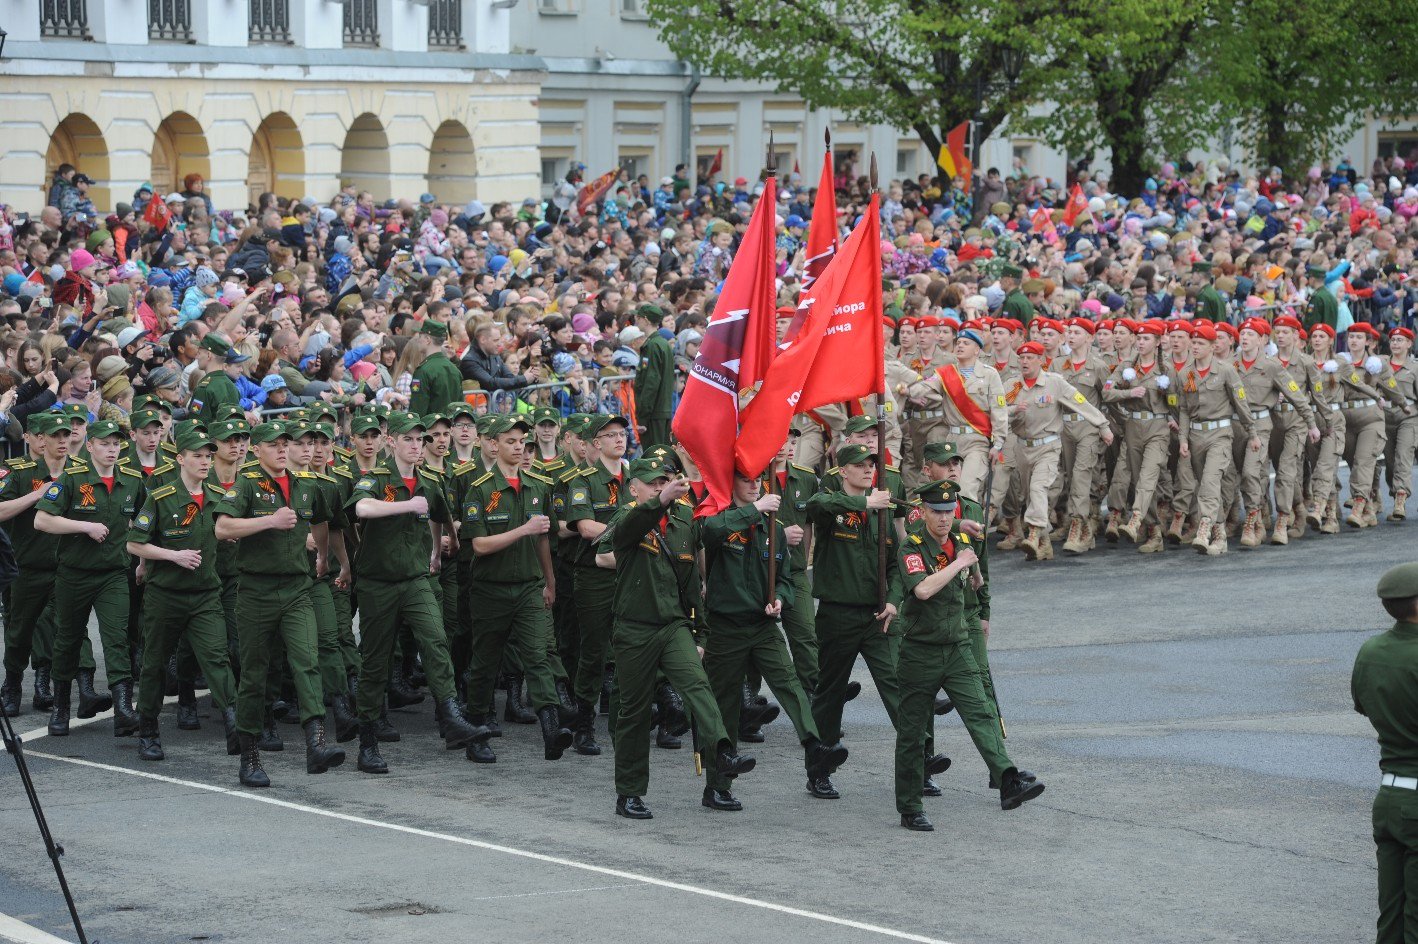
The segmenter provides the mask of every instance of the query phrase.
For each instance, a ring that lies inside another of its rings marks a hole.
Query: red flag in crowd
[[[1072,227],[1076,218],[1088,207],[1088,200],[1084,195],[1079,184],[1075,183],[1070,191],[1068,200],[1064,211],[1062,220],[1065,225]]]
[[[170,214],[161,195],[154,193],[145,207],[143,217],[153,228],[159,231],[165,230],[170,219]]]
[[[776,352],[775,284],[776,272],[776,180],[770,176],[725,279],[673,420],[673,432],[700,470],[708,495],[695,514],[700,517],[715,515],[732,505],[735,444],[739,434],[739,394],[761,382]]]
[[[884,382],[879,196],[874,193],[862,219],[812,289],[804,292],[798,306],[807,313],[800,335],[775,359],[757,395],[745,409],[737,448],[738,468],[746,474],[757,476],[767,467],[786,438],[793,416],[825,405],[883,392]]]
[[[577,196],[577,212],[584,214],[589,205],[600,200],[606,193],[619,175],[619,167],[607,172],[584,186]]]
[[[960,177],[968,183],[973,173],[973,168],[966,152],[966,140],[970,122],[962,122],[948,132],[946,142],[941,148],[936,162],[949,178]]]
[[[829,148],[825,154],[822,172],[815,199],[805,250],[805,264],[802,276],[802,291],[809,289],[827,267],[837,249],[838,235],[837,212],[831,152]],[[791,343],[801,329],[806,317],[806,310],[800,307],[797,311],[784,336],[784,344]]]
[[[717,152],[707,171],[706,180],[722,172],[723,164],[723,148],[721,147]]]

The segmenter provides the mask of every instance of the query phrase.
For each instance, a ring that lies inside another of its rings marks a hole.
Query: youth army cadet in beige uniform
[[[1093,494],[1095,481],[1100,477],[1105,444],[1098,428],[1087,421],[1083,414],[1072,411],[1063,415],[1061,460],[1063,473],[1058,476],[1051,491],[1051,505],[1057,505],[1057,498],[1067,489],[1065,550],[1071,553],[1083,553],[1093,548],[1096,536],[1093,523]],[[1056,363],[1057,373],[1101,413],[1103,409],[1102,389],[1110,374],[1110,368],[1091,347],[1096,325],[1087,318],[1075,318],[1068,322],[1065,330],[1071,352]]]
[[[1013,442],[1014,458],[1021,478],[1021,492],[1028,498],[1024,515],[1027,533],[1020,545],[1027,559],[1051,559],[1053,554],[1048,521],[1049,491],[1058,473],[1064,410],[1076,413],[1099,430],[1104,443],[1112,443],[1113,435],[1105,416],[1059,374],[1043,370],[1044,350],[1039,342],[1028,342],[1017,349],[1022,371],[1021,387],[1011,409],[1011,430],[1017,438]]]
[[[1344,521],[1352,527],[1360,528],[1377,526],[1377,508],[1382,505],[1374,487],[1376,464],[1384,449],[1385,431],[1384,411],[1379,401],[1387,400],[1407,416],[1415,411],[1400,394],[1390,368],[1379,356],[1368,353],[1368,337],[1378,338],[1378,331],[1370,325],[1361,323],[1351,326],[1346,335],[1347,352],[1339,356],[1338,370],[1334,374],[1340,393],[1339,400],[1345,423],[1344,455],[1350,466],[1351,511]]]
[[[953,443],[965,462],[959,483],[961,493],[974,500],[980,501],[990,461],[1002,454],[1009,424],[1004,389],[998,373],[978,358],[985,347],[983,338],[974,329],[964,329],[957,338],[955,363],[943,368],[944,372],[955,372],[960,381],[960,389],[968,400],[964,407],[971,415],[968,419],[947,389],[941,370],[933,370],[909,386],[905,392],[914,409],[941,410],[940,438]],[[988,426],[981,421],[988,416]]]
[[[1165,550],[1158,500],[1171,492],[1167,469],[1174,423],[1167,402],[1171,380],[1157,348],[1165,331],[1164,323],[1151,321],[1138,325],[1136,357],[1120,361],[1106,383],[1102,394],[1104,402],[1115,406],[1122,419],[1124,445],[1117,461],[1125,464],[1134,492],[1128,518],[1119,528],[1119,532],[1135,543],[1145,534],[1139,552],[1154,553]]]
[[[943,440],[948,436],[946,415],[940,405],[929,401],[924,403],[904,403],[901,415],[902,437],[900,456],[903,467],[918,471],[922,463],[922,451],[927,442]],[[938,347],[939,329],[936,318],[914,318],[917,343],[916,351],[904,363],[905,371],[888,370],[888,384],[893,376],[898,379],[889,388],[907,394],[912,383],[935,376],[936,371],[956,362],[956,353]]]
[[[1329,411],[1329,434],[1307,454],[1312,467],[1309,480],[1309,502],[1306,513],[1307,523],[1326,534],[1339,533],[1337,468],[1346,442],[1346,420],[1341,405],[1343,393],[1337,378],[1340,362],[1334,357],[1333,346],[1336,331],[1326,324],[1317,324],[1311,329],[1310,343],[1319,378],[1310,388],[1316,402],[1322,402]]]
[[[1412,470],[1418,439],[1418,415],[1404,413],[1390,403],[1385,415],[1387,439],[1384,464],[1386,471],[1387,485],[1394,500],[1394,508],[1388,517],[1388,521],[1401,521],[1406,519],[1406,500],[1412,488]],[[1411,356],[1415,331],[1397,326],[1389,331],[1391,354],[1389,365],[1393,373],[1394,386],[1410,405],[1418,402],[1418,368]]]
[[[1283,531],[1278,520],[1271,540],[1271,544],[1287,544],[1291,537],[1303,536],[1308,518],[1304,499],[1305,487],[1305,458],[1309,449],[1320,449],[1325,438],[1333,438],[1334,414],[1321,394],[1323,376],[1312,357],[1300,350],[1298,345],[1301,322],[1292,316],[1280,315],[1271,323],[1271,336],[1276,348],[1276,360],[1298,386],[1310,405],[1313,425],[1320,429],[1320,439],[1307,438],[1300,411],[1288,401],[1277,402],[1277,421],[1270,443],[1270,458],[1275,467],[1275,503],[1277,510],[1287,512],[1286,527]],[[1315,528],[1322,522],[1315,520]]]

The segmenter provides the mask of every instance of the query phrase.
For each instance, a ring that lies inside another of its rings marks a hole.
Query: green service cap
[[[126,438],[124,431],[116,421],[110,420],[98,420],[88,428],[88,439],[93,440],[113,437]]]
[[[640,457],[630,462],[628,472],[630,478],[649,484],[660,478],[669,478],[673,473],[661,458]]]
[[[1018,279],[1023,276],[1023,270],[1017,266],[1007,264],[1001,267],[1000,273],[1002,277],[1008,277]]]
[[[67,417],[60,413],[52,412],[43,412],[30,415],[27,422],[27,429],[31,434],[40,435],[51,435],[59,432],[70,433],[70,427]]]
[[[152,425],[161,425],[166,418],[164,414],[154,409],[143,409],[130,412],[130,429],[137,430]]]
[[[946,441],[927,442],[923,450],[923,459],[928,462],[943,464],[958,457],[958,450],[954,443]]]
[[[176,436],[175,443],[180,452],[191,452],[209,448],[215,449],[215,442],[205,429],[198,427],[185,430]]]
[[[74,403],[66,405],[55,412],[65,417],[71,421],[76,419],[81,420],[87,423],[90,414],[86,404],[80,403]]]
[[[953,510],[957,502],[959,487],[957,483],[947,480],[939,480],[921,486],[915,489],[913,494],[920,498],[922,503],[933,510],[942,512]]]
[[[562,422],[562,418],[559,410],[551,407],[537,407],[530,413],[530,421],[533,426],[541,425],[543,423],[552,423],[560,426]]]
[[[1208,273],[1212,271],[1213,266],[1211,262],[1207,260],[1198,260],[1192,264],[1193,271],[1203,273]]]
[[[351,434],[357,436],[370,431],[380,431],[382,426],[380,416],[370,413],[364,413],[353,418],[351,422]]]
[[[1385,572],[1378,583],[1377,592],[1380,599],[1402,599],[1418,596],[1418,562],[1408,562],[1394,567]]]
[[[869,446],[857,444],[849,444],[839,448],[835,454],[838,467],[853,465],[869,460],[876,461],[876,454]]]
[[[877,428],[877,421],[875,417],[863,414],[849,418],[844,426],[844,434],[848,435],[863,432]]]
[[[1322,266],[1308,265],[1305,270],[1307,275],[1314,278],[1324,278],[1327,276],[1327,272]]]
[[[170,415],[173,411],[171,406],[168,402],[153,394],[144,394],[135,398],[133,405],[134,412],[142,410],[160,410]]]
[[[229,343],[214,333],[209,333],[201,340],[199,347],[224,358],[231,350]]]
[[[399,412],[390,414],[388,421],[389,434],[398,435],[417,431],[426,431],[428,427],[421,417],[411,413]]]
[[[581,433],[582,439],[591,439],[596,437],[605,427],[617,423],[628,430],[629,422],[625,417],[617,414],[590,414]]]
[[[445,340],[448,336],[448,328],[446,324],[442,322],[437,321],[431,319],[425,319],[419,329],[420,333],[425,334],[436,340],[441,341]]]
[[[208,431],[212,439],[216,441],[224,441],[239,436],[249,436],[251,431],[250,426],[244,418],[234,418],[216,422],[212,424]]]
[[[511,431],[520,430],[525,433],[531,433],[531,427],[521,415],[496,413],[498,414],[488,414],[488,418],[485,422],[483,436],[494,437]]]
[[[477,412],[471,405],[465,402],[455,402],[449,404],[444,412],[449,418],[451,422],[456,422],[457,418],[462,417],[466,417],[472,419],[476,422]]]
[[[269,421],[257,425],[251,431],[251,439],[253,444],[260,444],[273,442],[282,437],[289,438],[290,434],[285,424],[278,421]]]

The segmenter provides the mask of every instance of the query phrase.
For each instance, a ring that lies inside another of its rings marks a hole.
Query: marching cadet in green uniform
[[[815,538],[813,553],[815,575],[813,594],[820,602],[815,621],[820,645],[820,684],[812,700],[812,713],[819,733],[831,742],[840,739],[842,714],[850,675],[859,655],[864,658],[891,722],[896,725],[899,696],[896,675],[896,655],[887,635],[902,597],[895,561],[896,540],[893,529],[887,525],[888,563],[886,587],[878,585],[878,557],[882,512],[891,510],[891,493],[875,487],[878,458],[866,445],[846,445],[837,450],[836,458],[842,479],[842,492],[819,492],[807,501],[807,513]],[[840,795],[827,774],[807,783],[808,792],[820,799],[837,799]]]
[[[91,611],[97,614],[109,688],[114,700],[114,737],[129,737],[138,731],[138,717],[133,708],[133,686],[127,622],[129,613],[126,538],[128,523],[143,501],[142,474],[116,465],[125,435],[115,421],[101,420],[88,428],[88,462],[71,462],[57,480],[48,486],[36,508],[35,529],[59,536],[54,613],[55,629],[52,665],[55,699],[49,726],[50,735],[68,735],[71,685],[77,671],[80,652]]]
[[[291,673],[305,737],[307,774],[319,774],[344,762],[344,750],[326,743],[322,691],[318,663],[318,647],[307,544],[312,535],[317,549],[328,545],[328,525],[331,515],[317,477],[312,473],[290,473],[287,464],[290,435],[283,423],[266,421],[250,431],[257,458],[256,467],[242,470],[215,508],[217,540],[241,542],[238,554],[241,675],[237,696],[237,723],[240,754],[240,782],[247,787],[269,787],[270,780],[262,765],[256,739],[262,730],[274,638],[282,638]],[[317,572],[324,571],[324,554],[318,551]]]
[[[1015,319],[1027,330],[1030,322],[1036,313],[1033,305],[1019,287],[1024,271],[1019,267],[1006,264],[1001,268],[1000,287],[1007,293],[1000,312],[1005,316]]]
[[[457,630],[461,580],[457,560],[459,546],[457,533],[451,529],[445,529],[440,541],[441,566],[437,575],[438,595],[445,633],[449,640],[450,654],[455,676],[455,690],[466,708],[466,692],[458,683],[457,677],[462,671],[460,663],[453,658],[452,643]],[[447,414],[430,412],[422,417],[428,428],[425,440],[422,461],[423,467],[439,476],[443,486],[444,501],[450,510],[450,516],[456,519],[455,511],[459,506],[455,493],[456,489],[455,463],[450,460],[452,448],[452,418]]]
[[[401,624],[409,629],[416,641],[435,702],[440,731],[448,749],[465,748],[470,742],[486,740],[490,732],[463,719],[458,703],[441,611],[429,579],[441,565],[437,539],[449,518],[441,480],[420,465],[426,428],[420,419],[410,414],[397,413],[389,417],[390,461],[361,474],[345,504],[362,522],[361,540],[354,564],[361,624],[361,674],[358,688],[359,770],[369,773],[387,773],[389,768],[379,752],[376,726],[389,681],[394,647]]]
[[[1212,265],[1209,261],[1201,260],[1192,265],[1193,272],[1198,276],[1197,284],[1198,288],[1195,300],[1195,318],[1215,323],[1227,321],[1225,301],[1208,278],[1212,270]]]
[[[890,493],[894,503],[893,517],[897,519],[895,528],[898,540],[905,537],[904,520],[908,512],[908,497],[899,467],[886,462],[881,467],[883,488]],[[868,415],[859,415],[849,419],[843,427],[843,445],[864,445],[874,453],[877,445],[877,419]],[[826,491],[841,491],[841,470],[834,466],[826,471],[820,479],[819,488]]]
[[[614,727],[616,814],[633,819],[653,818],[642,799],[648,788],[650,707],[661,673],[682,696],[695,722],[701,742],[712,746],[715,771],[726,781],[753,770],[755,759],[735,752],[714,699],[693,634],[694,611],[702,589],[696,560],[697,530],[686,496],[689,482],[679,477],[671,481],[663,459],[639,458],[628,469],[629,488],[634,502],[619,510],[599,543],[600,553],[614,553],[616,573],[614,638],[617,661],[618,718]],[[741,804],[719,806],[712,787],[706,787],[702,804],[713,809],[741,810]],[[690,514],[673,514],[681,506]]]
[[[231,348],[227,341],[210,332],[201,342],[200,348],[209,354],[208,363],[202,365],[207,372],[192,393],[191,404],[191,415],[205,426],[215,423],[221,415],[220,411],[223,407],[240,405],[240,395],[232,377],[242,363],[250,360],[250,356]]]
[[[764,491],[780,494],[784,498],[778,515],[791,549],[792,572],[795,594],[793,604],[784,613],[782,622],[798,679],[805,692],[811,696],[817,689],[819,674],[819,647],[817,631],[815,627],[812,590],[807,574],[809,549],[812,539],[812,525],[807,511],[809,499],[818,491],[818,478],[812,470],[791,462],[801,430],[791,428],[783,446],[765,474]]]
[[[1418,716],[1418,561],[1392,567],[1381,578],[1376,589],[1384,607],[1395,623],[1390,629],[1363,642],[1352,671],[1351,688],[1355,710],[1369,719],[1376,732],[1380,750],[1381,785],[1372,807],[1373,834],[1377,852],[1378,915],[1377,944],[1406,944],[1418,938],[1418,735],[1412,723]]]
[[[981,673],[972,655],[964,619],[964,592],[969,580],[969,568],[978,560],[967,536],[951,537],[957,510],[958,484],[938,480],[916,489],[924,510],[925,528],[910,534],[899,550],[899,565],[905,593],[901,617],[903,637],[898,665],[900,691],[895,760],[896,803],[903,828],[927,832],[934,828],[922,811],[921,788],[926,770],[925,746],[929,737],[936,692],[944,686],[1000,790],[1002,809],[1013,809],[1044,792],[1044,785],[1032,774],[1015,767],[1005,751],[997,715],[982,686]]]
[[[169,465],[171,460],[161,447],[167,428],[162,411],[150,408],[131,411],[128,424],[133,438],[124,445],[118,464],[131,467],[142,473],[145,477],[154,475],[159,469]]]
[[[573,748],[582,755],[597,755],[601,752],[594,735],[595,710],[603,688],[605,664],[611,660],[610,643],[615,576],[613,572],[595,565],[595,543],[614,514],[627,501],[623,490],[624,456],[627,444],[628,420],[616,414],[590,415],[580,435],[590,446],[586,468],[569,485],[565,516],[583,540],[575,561],[574,588],[577,603],[580,637],[574,693],[579,707]]]
[[[228,659],[225,622],[223,617],[214,509],[226,491],[209,476],[217,446],[205,431],[190,428],[178,435],[178,480],[151,490],[127,532],[127,552],[147,562],[145,583],[143,665],[139,688],[139,758],[151,761],[164,760],[158,718],[163,696],[163,673],[180,637],[187,637],[211,692],[213,705],[223,716],[228,755],[239,754],[235,704],[235,685]]]
[[[668,446],[671,439],[671,420],[675,384],[674,355],[670,343],[659,333],[663,313],[659,307],[646,304],[636,309],[636,324],[647,336],[640,350],[640,360],[633,382],[637,416],[645,425],[645,431],[641,440],[642,447]]]
[[[776,512],[783,500],[777,494],[760,495],[760,481],[736,474],[733,486],[733,507],[704,521],[700,529],[706,569],[707,640],[703,643],[705,670],[732,742],[737,731],[742,702],[742,681],[749,668],[757,669],[790,718],[805,752],[805,765],[809,782],[825,777],[845,761],[849,752],[838,740],[826,745],[820,740],[807,697],[797,680],[777,620],[794,598],[790,560],[781,524],[770,522],[778,532],[772,557],[777,570],[774,580],[769,582],[769,513]],[[718,810],[737,808],[738,801],[730,793],[730,778],[711,770],[706,778],[713,791],[704,801]]]
[[[27,420],[26,442],[30,456],[12,459],[0,466],[0,522],[7,522],[19,572],[8,593],[5,626],[5,681],[0,693],[0,712],[12,717],[20,712],[23,673],[27,661],[33,660],[35,675],[33,707],[38,711],[48,711],[54,706],[50,678],[54,623],[53,607],[59,538],[35,529],[35,509],[49,485],[60,477],[67,457],[71,433],[68,418],[56,413],[34,413]],[[85,633],[80,652],[78,716],[85,719],[112,707],[112,698],[94,691],[95,666],[90,641]]]
[[[1309,304],[1304,317],[1304,328],[1310,332],[1316,325],[1323,324],[1331,328],[1337,328],[1339,313],[1337,299],[1326,283],[1326,271],[1322,266],[1308,265],[1305,270],[1311,293]]]
[[[450,464],[455,467],[471,460],[477,452],[477,431],[476,426],[477,414],[473,407],[465,401],[447,404],[446,412],[452,426],[452,440]]]
[[[411,342],[423,345],[429,350],[426,358],[413,373],[408,411],[419,416],[445,409],[448,404],[461,400],[463,379],[460,370],[448,357],[444,349],[448,334],[447,324],[426,318],[419,330],[419,337]]]
[[[582,437],[582,431],[589,418],[588,414],[574,413],[567,417],[562,428],[560,466],[553,476],[553,506],[557,523],[554,551],[557,593],[553,614],[555,638],[568,679],[563,685],[573,687],[579,656],[579,621],[575,601],[574,586],[575,562],[582,548],[582,540],[574,523],[567,521],[567,500],[571,486],[582,474],[588,445]]]
[[[469,607],[475,614],[468,701],[477,710],[491,702],[497,672],[506,652],[513,655],[526,680],[529,697],[541,726],[545,760],[558,760],[572,741],[572,732],[561,725],[559,706],[571,715],[571,706],[561,706],[547,654],[552,638],[550,608],[556,592],[548,535],[553,525],[552,480],[522,468],[529,426],[516,416],[497,414],[487,423],[486,433],[496,439],[497,451],[493,465],[471,482],[462,497],[460,539],[470,544],[474,555],[470,572]],[[465,756],[477,763],[495,763],[496,757],[485,740],[469,745]],[[483,724],[481,714],[473,714],[474,724]]]

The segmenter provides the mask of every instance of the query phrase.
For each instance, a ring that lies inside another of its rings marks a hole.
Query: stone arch
[[[384,125],[374,114],[366,112],[356,117],[347,130],[342,148],[340,176],[343,182],[349,182],[359,190],[369,190],[379,203],[390,197],[390,159],[389,140]]]
[[[183,177],[193,173],[199,174],[208,182],[211,177],[210,149],[203,129],[194,117],[186,112],[178,111],[170,114],[161,122],[155,134],[151,160],[152,166],[150,179],[157,191],[163,194],[184,190]]]
[[[428,189],[440,203],[465,204],[477,196],[476,188],[477,168],[472,135],[463,123],[451,119],[443,122],[436,130],[429,150]]]
[[[254,134],[249,157],[247,184],[250,205],[257,206],[261,193],[270,192],[294,200],[302,199],[306,172],[303,136],[292,117],[284,112],[274,112],[264,118]]]
[[[51,136],[45,156],[45,176],[41,186],[47,200],[49,184],[60,164],[70,163],[95,182],[90,188],[88,195],[98,209],[111,207],[109,150],[101,130],[91,117],[81,113],[71,113],[62,120]]]

